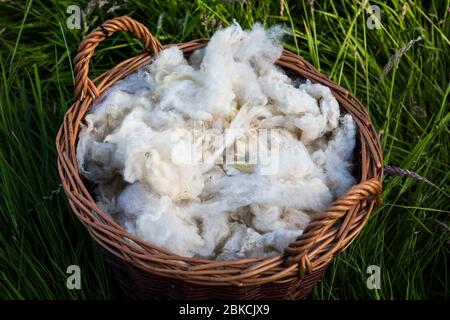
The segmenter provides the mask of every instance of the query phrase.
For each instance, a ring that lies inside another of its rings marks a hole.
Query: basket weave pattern
[[[329,87],[344,111],[352,115],[358,128],[356,158],[358,183],[321,213],[315,216],[299,238],[288,246],[283,253],[271,257],[246,259],[235,261],[213,261],[204,259],[181,257],[130,234],[98,208],[78,170],[76,158],[76,146],[81,124],[91,105],[104,91],[120,80],[152,61],[154,55],[165,47],[140,23],[126,16],[108,20],[94,30],[81,42],[75,60],[75,101],[66,114],[56,139],[59,174],[71,208],[93,237],[104,249],[107,260],[124,292],[130,297],[147,298],[153,296],[164,298],[240,298],[244,299],[263,298],[281,298],[294,299],[303,298],[320,278],[325,269],[332,259],[349,245],[361,231],[374,208],[380,202],[383,161],[379,139],[364,106],[348,91],[329,80],[310,64],[291,52],[284,50],[276,64],[312,81]],[[89,79],[89,63],[97,45],[116,31],[130,31],[143,43],[144,52],[138,56],[125,60],[94,80]],[[176,45],[188,56],[195,50],[206,45],[208,40],[200,39]]]

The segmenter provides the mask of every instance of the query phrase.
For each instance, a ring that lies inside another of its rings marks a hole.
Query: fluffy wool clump
[[[152,63],[114,85],[97,101],[85,119],[85,125],[81,131],[77,148],[77,159],[81,174],[94,183],[97,205],[112,216],[131,233],[183,256],[225,260],[272,255],[281,251],[301,234],[314,214],[321,211],[356,182],[351,173],[356,131],[355,123],[350,115],[341,113],[338,103],[328,87],[305,80],[292,79],[274,63],[282,54],[282,47],[276,42],[274,29],[267,31],[257,24],[248,32],[234,25],[216,32],[205,48],[196,51],[186,60],[179,48],[172,46],[160,52]]]

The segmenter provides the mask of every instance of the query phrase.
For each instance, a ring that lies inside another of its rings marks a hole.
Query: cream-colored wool
[[[80,134],[77,149],[78,166],[82,175],[96,184],[95,196],[98,206],[112,216],[131,233],[180,255],[226,260],[273,255],[281,251],[301,234],[314,214],[321,211],[356,182],[351,173],[356,131],[355,123],[350,115],[341,115],[339,106],[330,89],[322,85],[290,78],[275,63],[283,49],[276,41],[278,29],[264,30],[259,24],[245,32],[237,24],[216,32],[205,48],[195,51],[187,61],[175,45],[160,52],[152,63],[113,86],[95,103]]]

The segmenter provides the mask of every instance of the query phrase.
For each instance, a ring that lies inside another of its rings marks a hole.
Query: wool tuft
[[[265,30],[258,23],[248,32],[235,24],[216,32],[205,48],[194,51],[187,60],[178,47],[172,46],[160,52],[150,64],[115,84],[96,101],[86,118],[77,144],[77,159],[80,173],[95,184],[94,195],[98,206],[133,234],[182,256],[224,260],[269,256],[282,252],[287,245],[301,235],[313,216],[343,194],[355,183],[352,164],[357,126],[350,114],[342,114],[337,101],[328,87],[302,79],[292,79],[275,63],[282,53],[282,47],[279,43],[281,28]]]

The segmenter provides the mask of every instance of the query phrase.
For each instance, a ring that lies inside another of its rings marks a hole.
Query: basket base
[[[151,274],[134,266],[130,263],[115,256],[106,250],[102,249],[107,265],[115,280],[122,294],[122,298],[129,300],[243,300],[298,300],[307,298],[316,284],[322,277],[326,269],[325,267],[310,274],[301,280],[295,280],[285,283],[270,283],[262,285],[246,287],[229,286],[210,286],[193,284],[180,280],[163,277]]]

